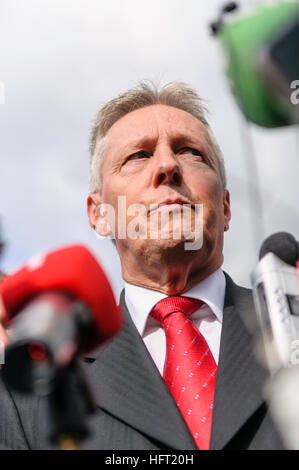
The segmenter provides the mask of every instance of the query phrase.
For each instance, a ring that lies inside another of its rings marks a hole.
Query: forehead
[[[109,144],[118,144],[122,142],[125,144],[147,138],[159,138],[159,136],[164,135],[175,138],[202,138],[205,134],[205,129],[203,124],[196,118],[189,113],[174,107],[159,104],[149,106],[130,112],[114,123],[107,133]]]

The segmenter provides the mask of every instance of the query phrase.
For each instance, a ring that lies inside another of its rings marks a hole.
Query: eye
[[[127,161],[134,160],[139,160],[150,157],[149,156],[149,154],[147,152],[143,151],[139,151],[131,155],[127,158]]]
[[[201,161],[205,161],[205,159],[202,153],[202,152],[197,149],[189,147],[185,147],[180,149],[179,149],[178,153],[181,154],[191,154],[195,156],[199,156],[201,160]]]

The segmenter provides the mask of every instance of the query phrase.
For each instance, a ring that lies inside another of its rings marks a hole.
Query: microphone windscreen
[[[299,256],[298,243],[293,235],[289,233],[285,232],[278,232],[268,237],[262,244],[260,250],[259,259],[263,258],[267,253],[271,252],[280,258],[281,260],[290,265],[295,266]]]
[[[4,306],[9,320],[13,318],[27,302],[41,293],[54,290],[70,294],[76,300],[83,302],[89,309],[94,328],[92,328],[83,352],[87,352],[95,348],[102,342],[118,333],[123,323],[122,314],[115,301],[114,295],[108,279],[97,261],[87,248],[82,245],[70,245],[33,258],[15,272],[6,276],[0,286],[0,290]]]

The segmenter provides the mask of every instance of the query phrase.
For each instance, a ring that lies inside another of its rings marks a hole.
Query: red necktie
[[[202,450],[209,449],[212,421],[213,405],[217,366],[209,348],[204,338],[199,332],[188,316],[197,310],[204,302],[192,298],[177,296],[170,296],[156,303],[150,314],[163,325],[166,337],[166,354],[163,377],[176,403],[182,414],[198,448]]]

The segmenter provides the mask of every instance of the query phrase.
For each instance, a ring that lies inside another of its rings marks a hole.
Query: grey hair
[[[205,127],[207,134],[208,145],[210,148],[210,158],[218,167],[223,188],[226,188],[226,177],[224,161],[221,150],[211,129],[206,118],[208,111],[204,106],[202,98],[198,95],[196,91],[185,84],[181,82],[171,82],[161,88],[157,85],[150,81],[143,81],[138,84],[138,86],[129,90],[108,102],[102,107],[96,115],[91,132],[90,145],[90,156],[89,188],[90,193],[101,192],[101,168],[106,149],[107,140],[106,137],[107,133],[114,123],[127,114],[137,109],[152,105],[161,104],[171,106],[187,112],[199,120]]]

